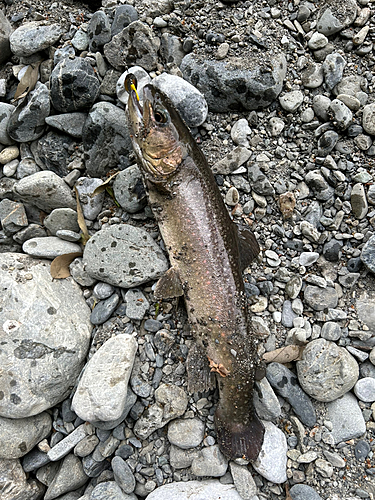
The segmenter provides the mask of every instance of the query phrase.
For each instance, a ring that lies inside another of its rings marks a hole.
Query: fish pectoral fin
[[[260,253],[260,248],[258,243],[252,231],[245,226],[238,226],[238,239],[240,259],[241,271],[243,272]]]
[[[204,392],[215,387],[216,381],[214,374],[212,373],[203,349],[199,349],[198,344],[194,341],[189,350],[186,366],[188,377],[188,391],[191,393],[200,392]]]
[[[226,414],[220,410],[220,402],[215,414],[215,424],[217,435],[217,440],[219,447],[222,452],[228,459],[233,460],[240,458],[251,461],[255,461],[258,457],[263,443],[265,430],[263,424],[254,413],[252,419],[244,423],[238,423],[229,418],[224,416]]]
[[[178,271],[172,267],[157,281],[154,291],[154,295],[158,300],[178,297],[183,295],[184,293],[182,285]]]

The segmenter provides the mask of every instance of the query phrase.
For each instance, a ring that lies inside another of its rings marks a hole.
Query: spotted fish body
[[[127,111],[134,150],[143,175],[150,205],[157,220],[170,260],[171,268],[156,286],[155,295],[161,299],[183,294],[190,325],[195,341],[187,359],[188,387],[190,391],[203,391],[212,386],[214,372],[218,383],[220,398],[215,415],[218,443],[223,453],[230,459],[241,457],[250,460],[257,459],[263,440],[264,428],[253,411],[253,389],[257,358],[256,337],[251,330],[241,269],[260,251],[250,231],[244,229],[239,233],[237,227],[231,220],[211,171],[203,154],[196,144],[188,129],[167,97],[149,85],[144,88],[143,109],[140,105],[136,93],[131,91]],[[243,247],[245,257],[241,266],[240,247]]]

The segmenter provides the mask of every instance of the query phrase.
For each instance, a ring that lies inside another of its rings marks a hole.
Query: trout
[[[257,339],[250,325],[242,272],[259,253],[259,247],[254,236],[247,227],[238,227],[231,219],[206,158],[197,145],[188,128],[167,96],[149,84],[143,88],[143,107],[139,100],[134,75],[128,75],[125,86],[129,96],[126,114],[135,155],[142,174],[150,206],[158,223],[169,256],[171,267],[157,283],[154,292],[156,298],[161,299],[183,296],[194,341],[187,358],[188,392],[201,392],[213,387],[216,379],[219,392],[219,401],[214,416],[218,444],[224,455],[231,459],[241,458],[251,461],[257,458],[263,442],[264,428],[253,409],[253,390],[257,360]]]

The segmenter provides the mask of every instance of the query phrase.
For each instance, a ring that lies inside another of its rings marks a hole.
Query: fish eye
[[[129,93],[131,93],[132,87],[133,85],[136,90],[137,86],[137,80],[134,74],[130,73],[126,76],[124,84],[125,90]]]
[[[156,108],[154,112],[155,121],[160,124],[166,124],[169,120],[169,115],[167,111],[165,109],[161,108]]]

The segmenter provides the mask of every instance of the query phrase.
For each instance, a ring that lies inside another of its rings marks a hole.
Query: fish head
[[[128,124],[134,150],[143,173],[149,180],[156,182],[162,182],[171,178],[178,170],[183,160],[186,156],[186,148],[181,140],[180,130],[184,131],[186,127],[170,100],[160,91],[150,84],[146,85],[143,89],[143,106],[141,103],[135,87],[135,83],[131,81],[132,74],[124,86],[129,93],[129,97],[127,110]]]

